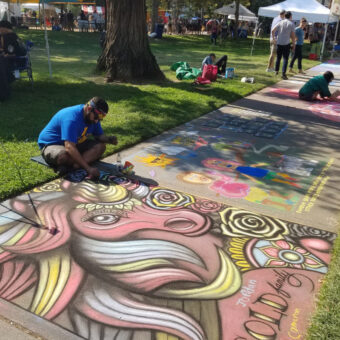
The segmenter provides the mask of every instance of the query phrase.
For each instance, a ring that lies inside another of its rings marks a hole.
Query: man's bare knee
[[[68,153],[65,151],[66,152],[62,152],[58,155],[57,162],[58,165],[69,164],[71,159]]]

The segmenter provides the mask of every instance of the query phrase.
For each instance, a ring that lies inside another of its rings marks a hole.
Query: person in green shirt
[[[339,89],[332,94],[329,89],[329,83],[331,83],[334,78],[334,74],[330,71],[326,71],[323,75],[319,75],[314,77],[307,82],[299,91],[299,98],[305,100],[311,101],[316,99],[319,94],[321,98],[336,98],[340,93]]]

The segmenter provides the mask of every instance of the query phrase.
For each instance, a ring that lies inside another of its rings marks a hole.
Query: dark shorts
[[[300,93],[299,94],[299,98],[303,100],[309,101],[313,101],[314,99],[314,94],[306,94],[308,95]]]
[[[57,161],[60,154],[66,152],[65,147],[64,145],[46,145],[41,151],[42,156],[47,163],[53,167],[57,167],[58,165]],[[76,146],[81,155],[82,154],[91,149],[100,142],[95,140],[87,140],[82,143],[76,145]]]

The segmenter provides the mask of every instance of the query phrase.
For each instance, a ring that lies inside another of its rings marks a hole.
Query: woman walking
[[[300,25],[299,26],[295,28],[296,44],[293,57],[291,60],[289,68],[289,72],[293,73],[293,69],[294,63],[297,58],[298,61],[298,69],[300,74],[303,74],[302,65],[302,48],[304,41],[305,32],[304,30],[307,24],[307,20],[303,17],[300,21]]]

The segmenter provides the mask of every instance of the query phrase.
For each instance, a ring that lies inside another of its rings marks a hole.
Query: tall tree
[[[145,0],[107,0],[107,8],[108,14],[107,19],[107,30],[105,44],[101,55],[98,60],[97,66],[99,70],[106,71],[108,82],[116,80],[122,81],[145,80],[163,80],[164,76],[159,67],[150,49],[147,34]]]
[[[239,18],[240,1],[241,0],[236,0],[235,3],[235,18],[234,33],[234,37],[237,38],[238,38],[238,34]]]
[[[151,19],[151,32],[154,32],[155,30],[156,23],[158,22],[158,13],[160,2],[160,0],[152,0],[152,4]]]

